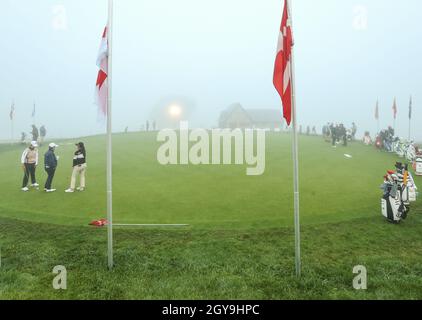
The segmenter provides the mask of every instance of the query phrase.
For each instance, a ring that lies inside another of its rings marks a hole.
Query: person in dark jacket
[[[340,124],[337,130],[338,139],[341,139],[343,142],[343,146],[347,146],[347,131],[344,125],[342,124]]]
[[[58,159],[55,154],[55,148],[59,146],[54,143],[50,143],[49,146],[49,150],[45,153],[44,157],[44,161],[45,169],[48,175],[48,177],[45,184],[45,191],[49,193],[52,192],[56,191],[56,189],[52,189],[52,182],[54,177],[58,162]]]
[[[40,131],[40,145],[42,145],[44,143],[46,135],[47,135],[47,131],[44,125],[43,124],[40,128],[39,133]]]
[[[38,128],[34,125],[32,125],[32,132],[31,130],[32,137],[32,141],[38,141],[39,136],[39,132]]]
[[[330,127],[329,126],[332,142],[332,146],[336,148],[337,138],[338,140],[337,135],[338,130],[337,129],[337,125],[331,124]]]
[[[85,175],[87,166],[86,161],[86,151],[85,146],[83,142],[80,142],[76,144],[77,149],[74,154],[73,161],[73,170],[71,180],[71,185],[69,189],[65,190],[66,193],[72,193],[75,191],[76,181],[78,174],[80,178],[80,185],[76,190],[81,191],[81,192],[85,190]]]

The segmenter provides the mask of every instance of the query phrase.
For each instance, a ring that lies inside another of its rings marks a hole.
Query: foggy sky
[[[196,106],[191,119],[192,126],[210,127],[217,124],[219,113],[230,104],[239,102],[246,108],[281,108],[280,100],[271,82],[283,0],[115,0],[114,40],[113,117],[114,131],[122,131],[127,126],[132,130],[139,129],[146,120],[152,120],[154,106],[166,97],[181,96],[193,101]],[[376,100],[380,102],[381,127],[393,124],[392,111],[393,98],[397,97],[398,111],[397,128],[400,136],[407,137],[409,97],[412,93],[414,103],[413,134],[418,140],[422,138],[422,94],[422,2],[417,0],[394,1],[390,0],[293,0],[293,29],[295,42],[296,81],[299,124],[319,127],[328,121],[343,122],[348,126],[354,121],[359,126],[359,136],[365,130],[376,131],[374,112]],[[0,30],[2,37],[0,48],[0,140],[9,139],[11,134],[9,116],[10,106],[13,98],[16,106],[15,137],[22,131],[28,132],[32,123],[31,114],[34,100],[36,104],[36,125],[46,124],[50,137],[72,137],[102,133],[106,129],[97,119],[97,108],[94,104],[94,93],[97,70],[95,63],[102,31],[107,21],[107,0],[0,0]]]

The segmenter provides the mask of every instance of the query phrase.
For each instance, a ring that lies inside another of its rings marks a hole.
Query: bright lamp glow
[[[171,105],[168,110],[169,113],[171,117],[176,118],[180,117],[180,116],[182,112],[182,108],[178,105]]]

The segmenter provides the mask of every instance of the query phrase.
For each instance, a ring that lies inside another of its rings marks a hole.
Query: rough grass
[[[351,222],[334,223],[305,226],[302,231],[303,249],[303,277],[299,280],[295,278],[293,267],[293,237],[291,228],[273,228],[265,230],[165,230],[116,230],[115,235],[115,252],[116,268],[110,272],[106,270],[105,230],[22,222],[2,218],[0,227],[2,247],[2,267],[0,271],[0,298],[5,299],[422,299],[422,240],[420,236],[422,216],[420,212],[404,224],[397,226],[386,223],[379,217],[358,219]],[[352,288],[352,270],[355,265],[365,265],[368,271],[368,291],[357,291]],[[52,285],[53,275],[52,270],[55,265],[65,265],[68,272],[68,289],[63,291],[53,290]]]

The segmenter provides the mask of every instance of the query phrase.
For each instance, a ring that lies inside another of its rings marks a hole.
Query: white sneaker
[[[74,193],[74,190],[70,188],[66,190],[65,189],[65,193]]]
[[[29,190],[29,188],[27,187],[25,187],[21,189],[23,192],[28,192]]]
[[[39,184],[37,183],[35,183],[30,186],[32,187],[39,187]]]
[[[46,192],[49,193],[54,192],[57,190],[55,189],[47,189]]]
[[[86,188],[79,187],[78,186],[77,191],[83,192],[85,189]]]

